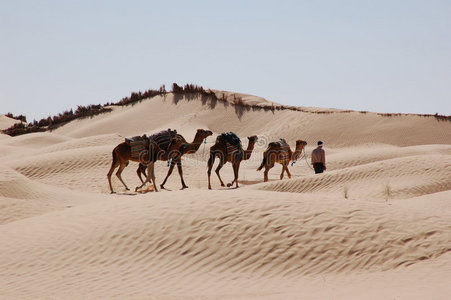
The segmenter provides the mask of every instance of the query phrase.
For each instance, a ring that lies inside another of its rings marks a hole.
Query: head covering
[[[318,141],[317,144],[319,146],[323,145],[323,142],[322,141]]]

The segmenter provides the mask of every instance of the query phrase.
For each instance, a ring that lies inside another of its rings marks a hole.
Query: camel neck
[[[248,148],[244,151],[245,153],[243,154],[245,154],[243,159],[246,160],[248,160],[251,156],[252,152],[254,148],[255,142],[251,142],[250,144],[249,142]]]
[[[192,143],[189,143],[187,148],[189,152],[195,151],[193,152],[197,151],[202,143],[203,139],[200,135],[201,134],[196,134],[196,135],[193,140]]]
[[[292,160],[296,160],[297,159],[301,156],[303,149],[303,147],[299,148],[301,149],[296,149],[293,153]]]

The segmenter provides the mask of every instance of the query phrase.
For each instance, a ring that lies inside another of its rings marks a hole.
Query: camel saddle
[[[239,137],[233,132],[230,132],[226,133],[222,133],[221,136],[223,138],[230,144],[238,147],[241,146],[241,141]]]
[[[290,149],[285,139],[281,138],[278,142],[275,142],[280,145],[279,160],[285,162],[283,163],[287,163],[291,160],[290,153]]]
[[[226,142],[227,150],[227,152],[232,154],[234,155],[236,159],[240,159],[243,153],[242,148],[241,141],[239,137],[234,133],[233,132],[230,132],[226,133],[222,133],[221,136]]]
[[[167,129],[169,130],[164,130],[150,136],[149,138],[154,140],[159,146],[162,150],[167,151],[171,140],[173,138],[181,138],[181,136],[177,134],[176,130]]]
[[[125,138],[125,142],[130,145],[131,149],[131,158],[134,159],[140,159],[140,155],[141,157],[147,149],[146,150],[146,145],[148,142],[149,138],[145,135],[141,136],[136,136],[129,138]]]

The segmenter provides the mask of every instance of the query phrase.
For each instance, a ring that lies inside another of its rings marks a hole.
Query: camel
[[[268,180],[268,174],[269,170],[273,167],[276,162],[282,164],[282,172],[279,179],[283,179],[285,170],[289,178],[291,178],[291,174],[288,169],[288,165],[290,161],[294,161],[298,159],[305,146],[307,145],[307,142],[300,140],[296,140],[296,148],[294,153],[284,139],[281,139],[277,142],[271,142],[263,154],[263,160],[257,171],[260,171],[265,166],[264,177],[264,181],[267,182]]]
[[[158,157],[158,160],[166,161],[171,159],[170,155],[172,155],[172,160],[167,174],[163,182],[160,186],[160,188],[165,189],[164,186],[167,180],[171,174],[174,168],[175,164],[177,164],[178,171],[180,176],[182,185],[182,189],[188,188],[184,181],[182,168],[181,161],[181,157],[185,154],[193,154],[199,149],[201,144],[204,139],[213,134],[211,130],[198,129],[192,143],[188,143],[182,135],[178,134],[175,135],[175,139],[177,142],[170,140],[174,148],[172,151],[165,152],[165,154]],[[146,175],[146,165],[140,164],[137,170],[138,176],[142,182],[141,175],[142,174]],[[164,145],[163,145],[157,140],[156,142],[164,149]],[[178,148],[175,146],[178,145]]]
[[[225,186],[220,176],[219,172],[225,163],[230,162],[232,163],[234,174],[234,180],[230,183],[226,185],[230,188],[235,182],[238,189],[238,179],[239,167],[242,160],[246,160],[250,159],[255,144],[258,138],[255,135],[247,138],[249,141],[247,150],[237,149],[234,151],[228,151],[227,141],[224,135],[219,135],[216,140],[215,144],[210,148],[210,157],[208,161],[208,188],[211,189],[210,177],[212,168],[217,155],[219,158],[219,164],[215,171],[221,183],[221,187]]]
[[[108,180],[111,193],[114,193],[112,186],[111,179],[112,174],[115,168],[119,166],[119,168],[116,175],[121,182],[128,191],[129,189],[121,177],[121,174],[125,167],[128,166],[130,160],[138,162],[151,162],[154,158],[153,156],[157,155],[163,151],[157,144],[153,142],[145,135],[140,138],[144,141],[144,151],[140,154],[138,158],[132,158],[131,148],[130,143],[126,141],[121,143],[114,148],[112,152],[112,162],[111,167],[107,175]]]

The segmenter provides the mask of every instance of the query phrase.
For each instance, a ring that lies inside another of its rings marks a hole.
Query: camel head
[[[302,151],[307,144],[307,142],[302,140],[297,140],[296,143],[296,151]]]
[[[243,159],[246,160],[250,159],[250,157],[253,151],[255,143],[257,142],[258,138],[258,137],[254,135],[255,136],[248,137],[248,146],[246,150],[244,151],[244,155]]]
[[[294,154],[294,159],[297,159],[302,151],[303,151],[304,148],[307,144],[307,142],[302,140],[297,140],[296,143],[296,148]]]
[[[252,135],[254,136],[247,137],[249,141],[249,144],[255,144],[257,142],[258,138],[256,135]]]
[[[213,132],[209,130],[199,129],[197,129],[196,136],[196,137],[200,137],[202,140],[213,134]]]

